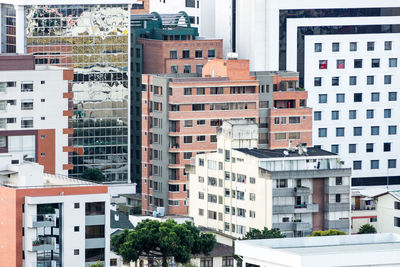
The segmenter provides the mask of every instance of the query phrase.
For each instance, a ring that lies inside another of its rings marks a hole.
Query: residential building
[[[378,200],[377,196],[381,195],[387,192],[387,188],[381,188],[373,186],[369,187],[352,187],[351,196],[351,233],[356,235],[359,231],[361,226],[368,224],[372,225],[379,232],[377,228],[378,217],[377,210],[377,204]]]
[[[0,54],[0,153],[22,153],[25,160],[36,162],[44,166],[44,171],[48,173],[67,174],[66,167],[68,163],[68,152],[81,152],[68,145],[68,94],[68,84],[73,78],[73,71],[52,66],[35,66],[33,55]]]
[[[301,267],[356,266],[396,266],[400,265],[400,236],[395,234],[366,234],[364,235],[350,235],[296,238],[270,239],[250,240],[239,240],[235,241],[235,254],[243,259],[243,266],[259,267],[260,266],[278,266]]]
[[[129,136],[129,114],[130,88],[129,84],[130,60],[130,43],[129,39],[130,25],[129,17],[131,4],[137,0],[90,0],[86,1],[66,0],[49,0],[38,3],[26,0],[1,0],[1,21],[7,21],[2,23],[1,40],[2,52],[11,52],[34,54],[37,65],[52,65],[66,67],[74,70],[74,78],[70,85],[68,98],[70,107],[68,112],[70,137],[69,145],[75,148],[83,149],[83,154],[69,152],[69,163],[65,167],[71,177],[79,177],[86,168],[95,168],[101,170],[105,176],[107,182],[129,183],[129,160],[128,156]]]
[[[400,234],[400,191],[398,190],[396,191],[389,191],[377,197],[378,201],[376,207],[378,220],[377,223],[377,228],[378,232],[383,233],[391,233]]]
[[[142,106],[142,74],[194,73],[201,73],[202,66],[210,59],[217,58],[222,58],[222,40],[212,39],[205,39],[198,37],[198,29],[192,26],[188,16],[184,12],[165,14],[154,13],[146,15],[131,15],[131,45],[132,49],[131,60],[131,156],[131,180],[141,186],[141,153],[142,147],[141,140],[142,128],[141,130]]]
[[[70,178],[63,176],[43,173],[43,166],[23,160],[22,154],[0,154],[0,231],[2,235],[0,239],[0,267],[17,266],[87,266],[99,260],[104,262],[106,267],[110,266],[109,228],[110,230],[109,196],[107,186]]]
[[[186,203],[187,189],[186,184],[187,178],[184,167],[196,153],[202,153],[216,150],[216,127],[222,123],[222,119],[239,118],[249,118],[258,122],[258,106],[259,99],[258,88],[259,82],[249,75],[247,60],[227,60],[215,59],[204,65],[201,78],[194,74],[144,75],[142,81],[146,90],[142,95],[142,107],[143,112],[142,121],[142,178],[142,210],[144,214],[151,213],[157,207],[165,207],[166,214],[187,214],[187,207]]]
[[[131,13],[132,15],[141,14],[148,14],[149,12],[150,4],[150,0],[134,0],[136,1],[132,1]]]
[[[350,181],[351,169],[342,167],[339,156],[330,152],[312,147],[305,148],[300,145],[295,148],[270,150],[257,148],[258,125],[245,120],[228,120],[218,129],[217,140],[217,152],[206,153],[197,155],[192,165],[187,166],[187,170],[190,174],[189,185],[189,216],[193,217],[196,225],[209,227],[240,238],[250,229],[278,228],[287,236],[301,236],[310,235],[312,231],[332,229],[337,229],[349,233],[350,227]]]

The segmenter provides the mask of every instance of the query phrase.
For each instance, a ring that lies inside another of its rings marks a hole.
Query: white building
[[[116,259],[110,258],[110,199],[107,186],[91,183],[56,175],[43,174],[43,167],[35,163],[23,161],[22,155],[0,154],[0,231],[2,235],[0,239],[0,267],[13,266],[41,266],[86,266],[99,260],[104,262],[107,267],[112,266]]]
[[[68,92],[68,85],[67,70],[55,67],[40,66],[34,67],[34,56],[3,54],[0,57],[0,63],[8,66],[0,69],[0,153],[23,153],[26,160],[37,162],[44,166],[45,171],[50,173],[67,174],[67,172],[63,167],[68,164],[68,154],[65,150],[68,145],[68,135],[64,132],[68,127],[68,117],[63,115],[68,109],[68,99],[63,96]]]
[[[395,234],[371,234],[367,235],[351,235],[295,238],[272,239],[256,240],[241,240],[235,241],[235,254],[242,258],[243,262],[242,266],[257,267],[273,266],[278,267],[328,267],[341,266],[345,267],[354,266],[369,266],[373,267],[382,266],[390,266],[392,267],[400,265],[400,236]]]
[[[391,233],[400,234],[400,190],[396,191],[390,191],[378,197],[377,208],[377,217],[378,215],[377,228],[378,232],[383,233]]]
[[[193,217],[196,225],[210,227],[239,238],[252,228],[261,229],[265,227],[272,228],[278,228],[288,236],[305,236],[316,230],[337,229],[349,233],[350,202],[349,198],[351,169],[342,168],[338,155],[316,148],[309,148],[265,150],[256,148],[257,143],[258,129],[257,125],[243,120],[230,120],[224,122],[222,127],[218,129],[217,140],[218,152],[200,154],[196,156],[194,165],[186,166],[190,174],[189,185],[189,216]]]

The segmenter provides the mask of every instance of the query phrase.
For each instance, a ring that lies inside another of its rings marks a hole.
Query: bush
[[[372,234],[377,233],[376,228],[373,226],[369,224],[365,224],[361,226],[359,230],[358,234]]]
[[[312,232],[312,236],[330,236],[341,235],[345,235],[347,234],[343,231],[341,231],[334,229],[328,229],[330,230],[322,231],[316,231]]]

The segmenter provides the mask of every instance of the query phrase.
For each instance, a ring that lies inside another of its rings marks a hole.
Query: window
[[[370,161],[371,167],[371,169],[379,169],[379,160],[372,160]]]
[[[208,217],[209,219],[213,219],[216,220],[217,218],[217,213],[214,211],[209,210],[208,213]]]
[[[274,119],[274,123],[275,125],[279,125],[280,123],[280,117],[275,117]]]
[[[74,255],[79,255],[79,249],[74,249]]]
[[[353,161],[353,170],[361,170],[362,168],[362,161],[356,160],[358,161]]]
[[[357,42],[350,42],[350,46],[349,50],[352,51],[357,51]]]
[[[335,201],[336,203],[340,203],[341,201],[341,195],[340,194],[336,194],[335,197]]]
[[[41,99],[41,102],[45,102],[45,99]]]
[[[386,152],[390,152],[391,150],[391,143],[390,142],[388,143],[384,143],[383,146],[383,151]]]
[[[91,225],[89,226],[85,226],[85,237],[86,239],[99,238],[104,238],[105,236],[105,226],[103,225]]]
[[[287,179],[280,179],[276,180],[277,182],[277,188],[287,188],[288,186]]]
[[[322,43],[314,43],[314,52],[322,52]]]
[[[396,162],[397,164],[396,159],[388,159],[388,168],[396,168]]]
[[[21,92],[33,92],[33,82],[21,82]]]
[[[74,203],[74,207],[75,209],[79,209],[80,207],[80,203]]]
[[[371,59],[371,68],[379,68],[380,66],[380,59]]]
[[[384,49],[387,50],[392,50],[392,41],[385,41],[384,45]]]
[[[396,217],[394,217],[394,226],[396,227],[400,227],[400,218]]]
[[[187,73],[191,73],[191,65],[184,65],[184,71],[182,72]]]
[[[185,144],[189,144],[192,143],[192,136],[184,136],[184,142]]]
[[[190,51],[188,50],[183,50],[182,53],[182,58],[190,58]]]
[[[397,126],[393,125],[389,125],[388,128],[388,135],[396,135],[397,133]]]
[[[321,111],[314,111],[314,120],[317,121],[321,120]]]
[[[336,136],[339,137],[343,137],[344,135],[344,128],[342,127],[337,127],[336,130]]]
[[[366,112],[366,117],[367,119],[371,119],[374,118],[374,110],[370,109],[369,108]]]
[[[319,94],[319,103],[327,103],[327,94]]]
[[[31,99],[29,100],[21,100],[21,110],[33,110],[33,100]]]
[[[345,67],[345,60],[343,59],[339,60],[337,60],[337,69],[344,69]]]
[[[362,136],[362,127],[353,127],[353,135],[356,136]]]
[[[389,58],[389,67],[397,67],[397,58]]]
[[[356,144],[349,144],[349,153],[356,153]]]
[[[373,85],[374,83],[374,76],[367,76],[367,85]]]
[[[210,138],[210,142],[212,143],[216,143],[217,141],[217,136],[215,135],[211,135]]]
[[[177,51],[175,50],[170,50],[170,59],[177,59]]]
[[[350,76],[349,79],[349,85],[352,86],[356,85],[357,83],[357,76]]]
[[[362,102],[362,93],[354,93],[354,102]]]
[[[229,256],[223,256],[222,259],[222,267],[233,267],[233,257]],[[228,223],[228,228],[227,228],[228,230],[226,231],[229,231],[229,225]]]
[[[204,183],[204,177],[202,176],[198,176],[198,182],[200,183]]]
[[[204,209],[199,209],[199,216],[204,216]]]
[[[379,102],[380,100],[380,93],[378,92],[373,92],[375,93],[371,93],[371,102]]]
[[[171,65],[171,73],[178,73],[178,66],[176,65]]]
[[[388,95],[388,100],[391,101],[397,101],[397,92],[389,92]]]
[[[375,46],[375,42],[367,42],[367,51],[374,51]]]
[[[215,49],[209,49],[208,52],[208,58],[215,58]]]
[[[372,143],[367,143],[366,146],[366,152],[368,152],[369,153],[374,151],[374,144]]]
[[[332,144],[331,147],[331,152],[337,154],[339,153],[339,145],[337,144]]]
[[[249,193],[249,197],[250,201],[255,201],[256,200],[256,196],[255,193]]]
[[[327,128],[319,128],[318,131],[318,137],[327,137]]]
[[[354,68],[362,68],[362,59],[354,59]]]
[[[384,75],[384,84],[391,84],[392,82],[392,76],[390,75]]]
[[[340,48],[340,44],[338,42],[334,42],[333,44],[332,42],[332,52],[339,52]]]
[[[336,185],[342,185],[343,181],[342,177],[336,177],[335,182]]]
[[[195,0],[185,0],[185,7],[188,7],[195,8]]]
[[[193,127],[193,121],[191,120],[185,120],[184,123],[184,127]]]
[[[201,50],[196,50],[195,53],[195,57],[198,58],[202,58],[203,56],[203,51]]]
[[[391,118],[391,109],[384,109],[384,118]]]
[[[349,119],[351,120],[352,119],[356,119],[357,117],[357,110],[349,110]]]
[[[85,212],[86,216],[97,215],[104,215],[105,213],[105,202],[92,202],[88,203],[85,203]]]
[[[332,86],[339,86],[339,77],[332,77]]]
[[[79,232],[79,226],[74,226],[74,232]]]
[[[322,78],[320,77],[314,77],[314,86],[317,87],[321,86],[322,84]]]
[[[255,177],[250,177],[250,184],[255,184],[256,182],[256,181]]]
[[[371,135],[379,135],[379,126],[371,126]]]
[[[334,120],[339,120],[339,111],[332,111],[331,114],[331,119]]]
[[[326,60],[319,60],[319,69],[327,69],[328,65],[328,61]]]
[[[299,124],[300,122],[300,117],[298,116],[294,116],[296,117],[289,117],[289,124]]]
[[[213,267],[213,258],[211,257],[201,257],[200,260],[200,267]]]
[[[110,266],[117,266],[117,259],[113,258],[114,259],[110,259]]]
[[[184,95],[192,95],[192,88],[184,88]]]
[[[205,135],[199,135],[201,136],[197,136],[196,140],[197,138],[197,142],[204,142],[206,138],[205,139]]]
[[[192,111],[204,111],[205,109],[205,104],[192,104]]]
[[[207,124],[206,123],[206,121],[204,120],[197,120],[197,125],[200,126]]]

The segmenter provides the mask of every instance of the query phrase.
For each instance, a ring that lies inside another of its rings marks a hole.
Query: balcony
[[[292,197],[294,194],[294,189],[292,188],[274,188],[273,191],[273,197]]]
[[[305,187],[299,186],[301,187],[295,187],[294,190],[295,196],[306,196],[310,195],[311,191],[310,189],[311,188]]]
[[[350,211],[350,203],[327,203],[329,204],[325,204],[325,212],[329,212],[344,211]]]
[[[299,221],[295,221],[291,222],[287,222],[277,223],[273,223],[272,226],[273,228],[277,228],[281,231],[308,231],[312,230],[312,227],[310,223],[303,222]]]
[[[274,205],[273,208],[273,214],[293,214],[294,212],[294,206],[292,205]]]
[[[325,220],[324,224],[324,228],[327,229],[349,229],[350,227],[350,223],[349,219],[342,219],[340,220]]]
[[[31,246],[28,250],[33,252],[38,251],[43,251],[54,250],[55,248],[56,242],[56,238],[54,237],[40,237],[32,241]]]
[[[50,261],[42,261],[34,262],[32,263],[32,267],[56,267],[60,265],[57,265],[57,261],[53,260],[48,260]]]
[[[36,228],[41,227],[49,227],[56,226],[56,215],[54,214],[39,214],[33,216],[32,226]]]
[[[301,204],[299,205],[295,205],[294,208],[294,213],[309,213],[318,212],[319,209],[319,205],[317,204]]]
[[[350,186],[348,185],[338,185],[336,186],[326,186],[325,189],[325,193],[328,194],[349,194],[350,192]]]

